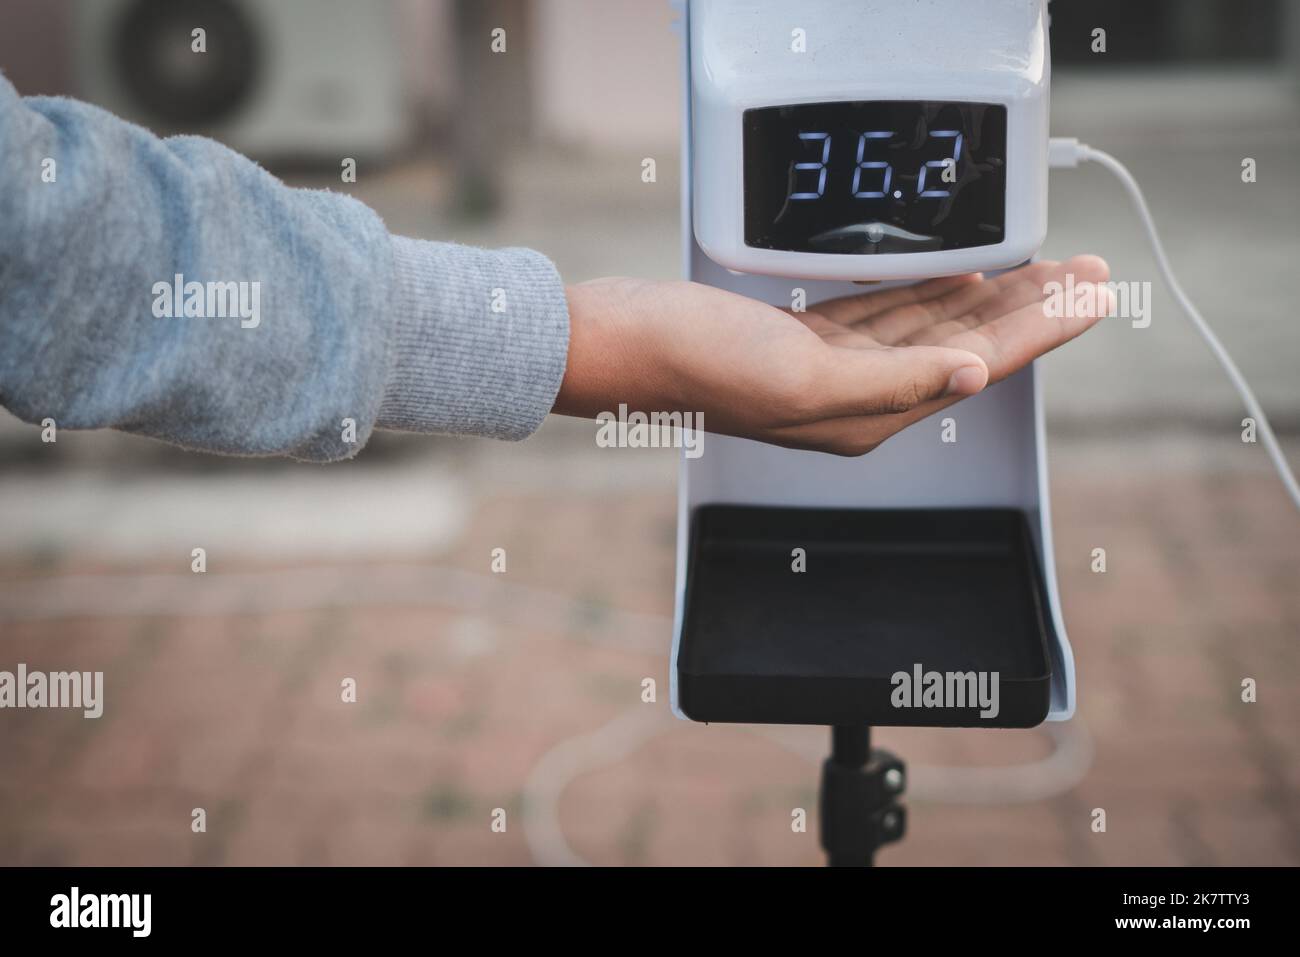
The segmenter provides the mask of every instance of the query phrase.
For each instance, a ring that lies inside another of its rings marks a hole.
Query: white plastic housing
[[[788,308],[793,286],[805,290],[808,305],[863,290],[840,279],[919,278],[1014,266],[1035,255],[1046,229],[1049,60],[1045,0],[688,0],[684,64],[683,231],[685,274],[693,280]],[[836,98],[881,98],[998,101],[1008,107],[1008,195],[1016,197],[1007,217],[1007,241],[999,245],[960,251],[853,257],[749,249],[742,244],[740,112],[751,107]],[[677,669],[683,618],[691,517],[697,507],[714,503],[854,508],[1005,507],[1022,509],[1027,514],[1044,581],[1053,628],[1050,721],[1068,720],[1075,709],[1074,663],[1060,607],[1051,534],[1044,427],[1038,370],[1031,366],[939,415],[915,424],[862,458],[845,458],[708,434],[700,458],[682,457],[679,472],[675,625],[670,674],[672,707],[679,717]],[[789,58],[791,29],[806,29],[809,49],[795,65]],[[959,441],[948,445],[938,439],[943,417],[956,420]]]
[[[853,0],[802,0],[798,3],[745,0],[694,0],[689,9],[689,40],[694,234],[701,248],[714,262],[737,272],[804,278],[871,280],[933,277],[1009,267],[1030,258],[1042,244],[1047,226],[1048,63],[1046,10],[1042,0]],[[1007,109],[1006,205],[1003,242],[993,245],[953,250],[865,255],[794,252],[749,247],[744,243],[742,117],[746,109],[807,103],[864,100],[935,100],[1000,104]],[[807,49],[795,52],[801,37]]]

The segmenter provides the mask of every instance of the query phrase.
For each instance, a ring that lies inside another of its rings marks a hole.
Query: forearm
[[[50,418],[67,428],[114,427],[209,451],[331,460],[354,455],[375,427],[521,438],[537,427],[551,405],[564,368],[568,325],[561,281],[545,257],[521,249],[493,252],[394,238],[367,207],[341,194],[289,189],[251,162],[210,141],[192,137],[163,140],[84,104],[56,99],[21,100],[0,76],[0,403],[27,422]]]
[[[553,410],[558,414],[590,418],[607,411],[615,411],[621,402],[640,412],[689,410],[688,395],[698,400],[702,386],[694,372],[695,363],[676,361],[676,349],[690,349],[690,342],[674,343],[667,309],[657,316],[654,304],[658,289],[673,287],[638,279],[614,278],[569,285],[566,290],[571,327],[567,368]]]
[[[583,283],[566,287],[566,293],[570,323],[570,336],[567,367],[555,402],[554,411],[558,414],[589,418],[611,408],[611,397],[628,389],[628,371],[638,365],[638,356],[640,331],[636,322],[629,322],[612,311],[599,283]]]

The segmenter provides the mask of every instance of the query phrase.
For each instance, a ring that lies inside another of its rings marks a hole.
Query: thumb
[[[870,350],[844,350],[835,363],[835,370],[828,378],[828,396],[834,409],[829,415],[851,415],[904,413],[932,400],[948,397],[962,397],[979,393],[989,381],[989,371],[983,359],[975,353],[961,349],[933,346],[907,346]]]

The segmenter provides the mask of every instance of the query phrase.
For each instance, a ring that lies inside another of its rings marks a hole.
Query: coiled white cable
[[[1236,389],[1256,425],[1259,436],[1293,502],[1300,510],[1300,484],[1291,470],[1264,411],[1249,385],[1222,344],[1186,294],[1172,271],[1146,201],[1136,180],[1121,162],[1106,152],[1092,148],[1071,138],[1051,138],[1049,145],[1049,165],[1055,167],[1074,167],[1081,161],[1095,162],[1110,171],[1126,189],[1143,223],[1159,269],[1168,288],[1202,337]]]

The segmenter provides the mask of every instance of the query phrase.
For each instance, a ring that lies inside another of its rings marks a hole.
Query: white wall
[[[675,144],[679,137],[680,50],[678,36],[670,26],[675,14],[667,0],[535,0],[535,53],[537,133],[545,140],[604,151],[638,151]]]

